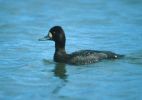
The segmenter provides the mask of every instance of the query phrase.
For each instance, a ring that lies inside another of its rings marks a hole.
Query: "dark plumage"
[[[104,51],[88,50],[82,50],[74,52],[70,54],[67,54],[65,48],[66,39],[65,34],[63,30],[60,26],[56,26],[52,27],[49,31],[48,35],[41,39],[38,40],[42,41],[47,40],[51,40],[55,42],[55,46],[54,61],[57,62],[72,64],[79,65],[84,64],[88,64],[97,62],[104,59],[116,59],[121,57],[124,55],[121,55],[114,53],[110,51]]]

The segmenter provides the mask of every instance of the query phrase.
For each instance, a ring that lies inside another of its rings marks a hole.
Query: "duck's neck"
[[[66,54],[65,46],[65,42],[61,43],[62,42],[55,42],[55,53],[60,53],[58,52]]]
[[[54,61],[59,62],[66,62],[67,59],[67,55],[65,49],[65,44],[61,45],[58,41],[58,43],[55,42],[55,50],[54,57]]]
[[[59,39],[56,39],[55,43],[55,47],[54,60],[56,62],[64,62],[62,63],[67,62],[68,55],[66,53],[65,49],[65,45],[66,41],[65,36],[61,36],[63,37]]]

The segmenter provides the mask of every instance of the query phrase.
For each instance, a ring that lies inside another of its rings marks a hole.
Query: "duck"
[[[55,46],[54,61],[59,63],[63,63],[75,65],[82,65],[95,63],[106,59],[118,59],[123,57],[124,55],[113,53],[115,52],[108,51],[104,51],[92,50],[86,49],[88,50],[81,50],[73,52],[69,54],[67,53],[65,48],[66,44],[66,38],[65,33],[62,27],[60,26],[53,26],[49,31],[47,35],[42,38],[39,39],[39,41],[45,41],[50,40],[48,41],[53,41],[55,42]]]

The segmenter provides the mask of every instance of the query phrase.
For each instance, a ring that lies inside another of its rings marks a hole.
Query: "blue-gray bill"
[[[41,41],[45,41],[50,40],[50,38],[46,36],[37,40]]]

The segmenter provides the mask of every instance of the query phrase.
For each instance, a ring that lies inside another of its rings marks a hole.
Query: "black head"
[[[53,27],[49,30],[48,35],[41,39],[38,40],[42,41],[51,40],[55,42],[56,46],[59,46],[64,47],[65,45],[66,38],[65,35],[64,31],[61,26],[55,26]]]
[[[65,34],[62,28],[63,27],[57,26],[53,26],[55,27],[52,27],[49,31],[48,35],[49,39],[55,41],[56,42],[60,42],[65,41]]]

